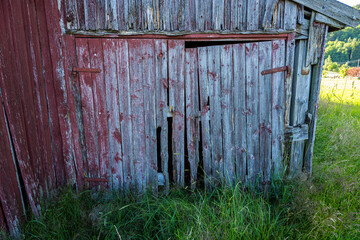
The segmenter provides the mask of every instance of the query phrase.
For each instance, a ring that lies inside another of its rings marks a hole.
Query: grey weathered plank
[[[104,69],[106,88],[106,94],[107,110],[109,131],[110,163],[110,168],[109,172],[111,177],[112,186],[116,189],[122,189],[123,185],[122,150],[122,141],[120,125],[120,111],[118,89],[118,68],[117,63],[118,53],[117,44],[116,40],[105,39],[107,40],[103,40],[104,62]]]
[[[288,30],[292,30],[296,29],[297,17],[297,4],[289,0],[285,0],[284,19],[284,29]]]
[[[315,22],[323,23],[331,27],[332,27],[340,29],[345,28],[346,25],[341,23],[340,22],[326,16],[322,14],[318,13],[316,13],[315,18]]]
[[[145,130],[144,107],[144,87],[142,71],[139,71],[139,68],[143,69],[142,53],[141,48],[141,40],[128,40],[129,52],[130,79],[131,97],[132,126],[133,144],[133,156],[135,179],[136,190],[140,192],[145,191],[146,183],[146,173],[145,167],[146,155]]]
[[[299,24],[303,24],[304,18],[304,6],[300,4],[297,4],[297,23]]]
[[[225,1],[223,0],[215,0],[217,1],[213,1],[212,8],[212,25],[214,30],[222,30],[224,27],[224,17],[225,5]]]
[[[105,8],[106,26],[107,29],[112,29],[116,30],[119,29],[118,16],[118,12],[117,1],[115,0],[106,0]]]
[[[305,123],[303,124],[299,124],[295,126],[290,126],[286,127],[285,132],[285,138],[291,139],[294,142],[307,140],[309,136],[309,131],[308,133],[309,127],[309,125]]]
[[[265,30],[269,28],[273,28],[273,18],[274,12],[277,12],[277,9],[275,9],[275,5],[276,7],[279,0],[266,0],[265,5],[265,12],[263,16],[262,25],[262,26]]]
[[[205,183],[208,188],[210,187],[211,177],[211,162],[212,164],[211,154],[212,150],[211,149],[212,145],[211,144],[210,126],[209,122],[210,116],[210,109],[208,105],[209,89],[208,82],[208,78],[207,69],[208,71],[207,62],[207,48],[198,48],[198,52],[199,82],[200,101],[201,121],[201,127],[202,145],[203,169],[205,174],[204,179]]]
[[[222,112],[221,108],[222,102],[221,79],[220,72],[221,65],[220,56],[221,58],[220,47],[218,46],[211,47],[207,47],[207,74],[209,97],[209,103],[211,111],[210,114],[210,126],[209,133],[211,137],[211,150],[212,154],[211,171],[212,183],[221,182],[224,178],[223,138],[222,137]]]
[[[143,69],[144,103],[144,109],[145,131],[145,138],[146,147],[145,154],[146,158],[145,165],[145,173],[147,180],[148,187],[151,187],[153,192],[157,192],[158,184],[157,177],[157,152],[154,150],[157,148],[156,131],[156,123],[155,119],[156,115],[155,106],[156,102],[155,99],[156,95],[155,86],[155,69],[154,46],[154,40],[150,39],[145,39],[147,40],[142,40],[142,47]]]
[[[190,48],[186,49],[185,64],[185,76],[186,110],[186,123],[187,127],[186,130],[187,138],[188,160],[190,164],[190,179],[191,189],[195,189],[196,185],[197,177],[197,170],[199,162],[199,110],[198,87],[197,60],[197,48]]]
[[[184,47],[185,41],[179,41],[169,40],[168,43],[169,65],[169,101],[170,109],[172,109],[173,117],[172,135],[173,137],[173,159],[174,175],[175,181],[179,186],[184,186],[184,173],[185,151],[185,108],[184,103],[185,99],[184,82],[184,70],[185,60]]]
[[[272,77],[273,84],[272,87],[272,151],[272,160],[274,168],[274,176],[275,178],[279,177],[282,173],[283,169],[283,145],[282,147],[284,136],[285,100],[285,90],[284,88],[285,84],[284,79],[285,81],[285,72],[280,72],[278,73],[274,73]],[[284,66],[285,62],[285,40],[275,40],[272,44],[272,68]]]
[[[235,165],[237,179],[244,182],[246,175],[246,156],[247,152],[246,139],[246,117],[247,113],[246,104],[246,88],[245,65],[245,44],[237,44],[233,46],[234,84],[234,92],[233,90],[234,98],[234,139],[235,155],[236,167]]]
[[[286,73],[285,86],[286,95],[285,104],[286,104],[285,109],[285,125],[289,125],[291,106],[292,91],[293,79],[293,73],[295,53],[295,43],[294,34],[290,34],[286,42],[286,65],[291,67],[290,71]]]
[[[259,0],[247,0],[247,27],[246,29],[250,31],[255,30],[257,30],[259,26],[259,17],[260,19],[259,12]]]
[[[220,57],[221,59],[221,99],[222,123],[223,150],[224,162],[224,173],[225,181],[227,185],[232,185],[235,181],[235,157],[234,142],[233,119],[233,109],[234,105],[233,100],[233,62],[232,45],[226,45],[221,47]]]
[[[251,184],[255,183],[257,176],[259,172],[259,160],[260,156],[259,149],[259,111],[258,107],[259,103],[259,89],[258,52],[258,43],[246,43],[246,57],[245,61],[246,63],[246,97],[247,119],[247,123],[246,127],[247,133],[247,166],[248,180]]]
[[[354,27],[357,27],[360,21],[360,11],[347,5],[342,3],[335,0],[293,0],[293,1],[301,4],[309,8],[325,15],[344,24]]]
[[[309,139],[305,148],[304,166],[304,170],[305,170],[307,174],[311,175],[312,171],[312,164],[313,150],[315,139],[315,133],[317,121],[317,117],[319,100],[320,89],[322,72],[322,67],[324,60],[325,42],[328,30],[327,25],[323,34],[323,44],[321,47],[321,60],[313,68],[311,85],[310,89],[309,112],[313,116],[313,120],[309,127]]]
[[[128,44],[127,40],[122,39],[116,41],[117,59],[116,58],[117,64],[118,79],[119,96],[120,118],[121,129],[122,137],[122,157],[123,161],[124,189],[127,192],[131,191],[135,184],[134,180],[135,176],[134,164],[133,160],[133,146],[132,123],[131,96],[130,80],[129,71],[130,68],[129,63]],[[113,49],[108,49],[109,52]],[[111,112],[111,109],[108,110]]]
[[[316,23],[315,20],[315,12],[313,12],[311,17],[309,31],[309,38],[308,42],[306,60],[305,67],[308,68],[312,65],[317,64],[318,61],[321,56],[321,47],[323,43],[323,39],[322,37],[324,33],[325,29],[325,24],[321,23]]]
[[[191,31],[196,29],[196,20],[195,11],[196,13],[195,2],[197,0],[187,0],[189,1],[184,1],[185,3],[184,15],[185,25],[184,27],[185,31]]]
[[[168,151],[168,124],[167,120],[168,112],[168,105],[167,101],[168,97],[168,71],[167,64],[168,60],[167,45],[167,40],[155,40],[156,72],[156,110],[156,117],[157,125],[160,129],[160,148],[161,166],[161,170],[164,176],[165,184],[165,190],[168,191],[169,189],[169,179],[168,158],[169,160]],[[160,168],[160,166],[157,167]],[[172,169],[169,170],[172,171]]]
[[[271,131],[271,121],[272,117],[271,108],[269,104],[272,100],[272,76],[269,74],[265,75],[259,74],[259,105],[260,127],[260,158],[261,164],[260,168],[263,172],[263,182],[267,184],[270,180],[271,174]],[[271,69],[272,51],[272,42],[269,41],[265,42],[259,42],[259,72],[267,69]]]

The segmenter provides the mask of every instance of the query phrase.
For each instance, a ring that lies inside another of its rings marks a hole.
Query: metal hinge
[[[287,73],[288,75],[291,71],[291,66],[289,65],[281,67],[265,70],[264,70],[260,73],[263,75],[275,73],[280,72],[287,71]]]
[[[80,72],[85,72],[96,73],[100,73],[101,71],[101,69],[97,68],[81,68],[73,67],[72,72],[73,76],[76,77],[79,71]]]

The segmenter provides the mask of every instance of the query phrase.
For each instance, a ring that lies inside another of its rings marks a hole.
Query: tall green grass
[[[41,219],[30,218],[23,228],[24,239],[360,239],[360,94],[354,86],[350,84],[342,90],[335,87],[322,89],[314,154],[313,174],[311,178],[301,177],[295,182],[273,182],[268,198],[253,191],[246,191],[239,185],[233,188],[218,188],[211,191],[196,191],[173,189],[167,196],[146,194],[136,198],[123,198],[116,193],[98,194],[88,191],[78,194],[67,188],[48,206]]]

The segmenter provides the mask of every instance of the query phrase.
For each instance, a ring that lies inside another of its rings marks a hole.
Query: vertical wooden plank
[[[157,115],[156,117],[157,125],[160,129],[160,146],[161,168],[162,172],[164,176],[165,182],[165,191],[169,191],[169,171],[173,170],[168,168],[169,155],[168,148],[168,123],[167,119],[169,110],[168,109],[168,61],[167,44],[167,40],[155,40],[156,72],[156,111]],[[157,167],[160,168],[160,166]]]
[[[247,0],[247,30],[252,31],[258,30],[259,26],[259,0]]]
[[[271,142],[271,135],[272,131],[271,126],[272,113],[269,104],[272,100],[272,81],[271,74],[263,75],[260,73],[264,70],[271,69],[272,51],[272,43],[269,41],[265,42],[260,42],[259,45],[259,99],[260,132],[260,170],[263,171],[263,178],[262,180],[263,184],[269,184],[271,175],[271,151],[272,147]]]
[[[173,161],[175,182],[179,185],[183,187],[185,182],[184,181],[184,172],[185,150],[185,105],[184,75],[185,55],[185,42],[176,40],[168,40],[169,68],[169,101],[170,109],[172,109],[173,119],[172,133],[173,139]]]
[[[144,93],[143,78],[142,71],[139,71],[139,67],[143,70],[143,63],[141,53],[141,47],[142,49],[141,40],[128,40],[129,51],[129,55],[131,96],[132,123],[133,129],[133,154],[135,170],[135,183],[138,191],[142,192],[145,191],[146,181],[145,169],[146,153],[145,130],[144,107]]]
[[[188,159],[190,164],[191,184],[191,189],[195,189],[196,185],[197,177],[197,170],[199,162],[199,112],[198,85],[197,62],[197,48],[190,48],[186,49],[185,64],[185,76],[186,110],[186,129],[187,139]]]
[[[106,0],[105,9],[106,25],[106,29],[118,30],[119,29],[118,14],[118,8],[117,4],[118,4],[116,0]]]
[[[107,113],[106,90],[106,86],[104,76],[104,71],[103,62],[104,60],[102,43],[100,39],[88,39],[89,50],[90,64],[91,68],[98,68],[102,71],[99,73],[92,74],[93,89],[94,105],[94,116],[96,124],[96,129],[93,129],[97,136],[98,142],[97,141],[99,156],[99,162],[98,166],[99,172],[99,177],[108,178],[108,169],[110,165],[109,146],[108,135],[109,137],[108,118]]]
[[[95,30],[98,28],[97,23],[97,7],[96,0],[84,0],[84,5],[85,23],[85,29],[88,30]]]
[[[47,31],[49,38],[49,46],[53,68],[54,84],[58,111],[58,115],[61,132],[61,136],[63,148],[63,154],[66,180],[73,182],[75,177],[73,154],[71,148],[71,125],[70,120],[68,117],[68,97],[66,93],[65,73],[64,68],[65,60],[64,55],[66,47],[65,42],[64,28],[58,21],[62,16],[63,10],[58,8],[58,4],[52,1],[44,1],[44,8],[46,9]]]
[[[80,1],[76,1],[77,5],[78,21],[78,25],[80,29],[85,29],[85,16],[84,1],[82,0],[78,0]]]
[[[212,26],[213,30],[220,30],[224,29],[224,22],[225,4],[225,0],[216,0],[218,1],[213,1],[212,8]]]
[[[157,192],[158,185],[157,176],[158,167],[157,166],[157,154],[156,150],[157,146],[156,133],[156,119],[155,121],[156,113],[155,106],[156,102],[155,79],[155,69],[154,46],[154,40],[147,39],[149,40],[142,40],[142,48],[143,64],[144,98],[145,133],[146,153],[145,152],[146,159],[146,169],[147,185],[151,188],[153,192]]]
[[[198,53],[199,81],[200,103],[201,125],[202,146],[203,168],[205,176],[204,175],[204,180],[207,188],[210,188],[211,176],[212,176],[211,172],[212,164],[212,154],[211,156],[212,151],[210,121],[209,123],[210,117],[210,108],[208,103],[209,97],[209,88],[210,88],[208,79],[208,75],[207,48],[198,48]]]
[[[141,12],[142,10],[142,1],[140,0],[133,0],[129,6],[129,21],[128,19],[129,25],[129,29],[139,30],[142,29],[142,24],[141,26],[142,18]]]
[[[63,146],[61,136],[59,116],[56,97],[55,88],[55,84],[53,72],[53,64],[51,58],[51,53],[49,50],[49,41],[47,25],[44,2],[40,0],[36,0],[36,4],[38,24],[39,34],[40,46],[42,50],[41,53],[43,70],[43,74],[45,81],[46,95],[48,107],[48,113],[49,119],[52,148],[53,155],[55,168],[56,178],[55,180],[57,185],[63,184],[65,178],[63,152]]]
[[[222,87],[221,62],[221,46],[214,46],[212,47],[207,47],[207,83],[209,100],[210,114],[210,118],[209,133],[211,141],[211,162],[210,166],[211,172],[211,183],[214,184],[222,183],[225,179],[224,172],[224,162],[223,143],[222,130],[223,132],[222,123],[222,91]]]
[[[235,160],[234,147],[233,112],[234,103],[233,102],[233,93],[232,95],[233,87],[233,64],[232,45],[226,45],[221,47],[221,53],[220,51],[221,61],[221,70],[220,68],[221,76],[221,98],[222,124],[223,151],[224,161],[224,175],[226,184],[230,185],[234,184],[235,180]],[[216,145],[218,143],[212,142]]]
[[[120,127],[120,120],[119,97],[118,74],[118,53],[117,40],[106,39],[101,43],[103,44],[104,58],[104,69],[106,88],[107,115],[109,132],[108,139],[109,139],[110,159],[110,170],[109,168],[112,183],[112,187],[116,189],[123,189],[123,171],[122,142],[122,135]]]
[[[118,50],[117,63],[118,80],[119,92],[120,118],[122,138],[123,169],[124,179],[124,190],[128,192],[134,185],[135,169],[134,171],[133,152],[132,117],[131,102],[131,91],[130,86],[129,67],[130,69],[129,63],[128,44],[127,40],[117,40],[116,45],[116,49]],[[108,51],[111,51],[110,47]]]
[[[73,29],[78,29],[79,27],[78,20],[77,5],[77,1],[73,0],[65,0],[65,5],[66,27],[68,30]]]
[[[305,150],[304,165],[304,171],[310,176],[312,172],[312,164],[313,150],[315,139],[315,133],[317,121],[317,117],[319,101],[320,88],[321,84],[322,68],[324,61],[324,55],[326,43],[326,39],[328,31],[328,26],[325,26],[324,33],[323,31],[322,37],[321,56],[320,60],[313,68],[311,83],[310,91],[309,112],[313,115],[313,120],[310,125],[309,132],[309,139],[306,146]]]
[[[128,30],[128,18],[129,8],[129,4],[128,0],[122,0],[117,2],[117,7],[118,13],[117,11],[118,21],[118,29],[124,31]]]
[[[259,171],[260,156],[259,149],[259,111],[258,107],[259,103],[259,97],[258,55],[258,43],[247,43],[245,52],[246,54],[246,95],[247,117],[247,156],[248,176],[248,180],[252,184],[254,184],[258,177]]]
[[[285,94],[284,90],[285,84],[284,80],[285,78],[285,72],[279,72],[272,75],[272,118],[271,122],[272,126],[272,160],[274,168],[274,177],[276,178],[281,177],[283,170],[283,145],[284,133],[285,103]],[[272,42],[272,68],[284,66],[285,62],[285,40],[276,40]]]
[[[212,7],[213,1],[199,0],[195,0],[196,14],[196,30],[201,31],[207,30],[211,30],[212,28]]]
[[[247,148],[246,139],[247,141],[247,134],[246,127],[247,129],[246,118],[247,113],[246,104],[246,87],[245,64],[245,44],[236,44],[233,48],[234,82],[234,89],[233,93],[234,97],[234,138],[235,158],[236,164],[235,162],[236,175],[237,179],[243,182],[245,181],[246,174],[247,170],[246,168],[247,164],[246,162]]]
[[[274,19],[272,18],[277,18],[277,5],[279,1],[280,0],[266,0],[265,5],[265,11],[264,13],[262,22],[262,26],[264,29],[265,30],[269,29],[274,28]]]
[[[145,31],[153,31],[154,29],[154,8],[153,1],[151,0],[142,0],[143,15],[142,16],[142,29]]]
[[[170,7],[171,1],[161,0],[160,1],[160,11],[161,17],[160,15],[161,23],[161,30],[168,31],[170,30],[170,11],[171,5]]]
[[[187,32],[194,31],[196,28],[196,17],[195,13],[196,11],[195,4],[196,0],[187,0],[189,1],[184,1],[185,3],[185,10],[184,8],[185,13],[184,17],[185,23],[185,31],[189,31]]]
[[[25,188],[29,201],[30,206],[35,216],[39,216],[39,208],[38,188],[39,180],[34,175],[31,162],[23,108],[24,105],[20,88],[17,84],[21,83],[20,79],[21,79],[18,69],[20,69],[16,57],[18,55],[17,42],[13,39],[17,37],[12,30],[14,26],[23,27],[22,23],[16,22],[16,26],[12,14],[14,7],[10,6],[8,1],[4,1],[1,5],[1,20],[0,28],[2,32],[7,32],[10,34],[0,34],[0,52],[2,57],[0,60],[5,61],[0,64],[2,68],[0,72],[0,85],[4,108],[8,118],[10,132],[12,136],[14,147],[14,151],[17,157],[20,170],[23,177]],[[22,8],[18,5],[16,9],[20,10]],[[18,38],[18,40],[23,39],[25,38]],[[20,17],[16,20],[20,21]]]
[[[287,30],[294,30],[296,29],[297,15],[297,4],[291,1],[287,0],[285,0],[284,17],[284,29]]]
[[[91,73],[81,72],[78,77],[80,85],[81,93],[82,111],[85,137],[86,151],[86,169],[84,169],[86,177],[97,178],[99,177],[99,156],[96,115],[95,117],[96,112],[95,108],[96,102],[94,99],[96,94],[94,87],[94,79]],[[90,55],[88,39],[84,38],[77,38],[76,41],[77,48],[78,66],[81,68],[91,68],[91,57]]]
[[[35,6],[35,2],[27,2],[26,5],[25,21],[28,23],[26,31],[28,34],[29,58],[29,65],[33,89],[33,96],[35,115],[35,122],[34,123],[37,127],[38,142],[40,146],[40,153],[41,163],[43,167],[42,171],[43,191],[49,196],[49,191],[55,188],[56,184],[55,178],[55,174],[52,156],[51,141],[46,99],[44,82],[42,69],[41,52],[39,40],[39,35],[37,23],[37,19]]]
[[[66,59],[65,70],[67,93],[68,97],[69,114],[71,125],[72,146],[74,154],[74,162],[76,173],[76,178],[77,188],[81,190],[84,186],[83,179],[83,170],[82,172],[85,156],[82,147],[84,142],[83,129],[83,124],[81,110],[81,102],[80,87],[79,83],[78,78],[73,76],[72,71],[73,66],[77,66],[76,51],[76,43],[74,35],[66,35],[66,49],[65,53]]]
[[[97,20],[96,18],[97,25],[97,29],[105,29],[106,24],[106,20],[105,7],[106,1],[104,0],[96,0],[96,14]]]
[[[23,213],[22,199],[19,185],[18,180],[17,172],[15,166],[15,161],[12,146],[11,146],[9,133],[7,126],[4,109],[2,104],[0,104],[0,175],[0,232],[2,226],[5,230],[7,224],[10,234],[14,237],[20,237],[20,221],[23,220],[24,212]],[[4,63],[2,51],[2,48],[0,51],[0,71],[4,70],[1,67]],[[0,99],[2,99],[1,88],[0,90]],[[0,78],[6,77],[0,73]],[[1,14],[1,8],[0,11]]]

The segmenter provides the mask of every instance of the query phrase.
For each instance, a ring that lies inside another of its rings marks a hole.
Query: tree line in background
[[[350,70],[352,71],[348,70],[353,67],[360,67],[360,25],[355,28],[348,27],[340,31],[329,33],[325,51],[325,56],[324,68],[325,72],[330,71],[339,72],[342,77],[346,76],[348,72],[353,74],[360,71]],[[353,7],[360,10],[360,4]]]

